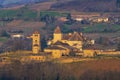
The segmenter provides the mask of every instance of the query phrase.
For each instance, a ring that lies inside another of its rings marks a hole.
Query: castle
[[[59,26],[58,25],[54,31],[53,35],[53,39],[48,41],[48,47],[44,49],[44,53],[48,53],[52,54],[52,57],[55,58],[60,58],[62,56],[77,55],[81,55],[82,57],[83,53],[83,45],[85,44],[89,44],[93,45],[94,44],[94,40],[87,39],[82,33],[75,32],[71,33],[65,34],[62,33]],[[40,52],[40,34],[38,32],[34,32],[32,36],[29,38],[32,38],[32,52],[35,54],[39,54]]]
[[[29,62],[33,61],[42,62],[55,60],[56,62],[56,59],[61,61],[61,59],[65,61],[66,62],[74,62],[76,60],[78,61],[82,59],[80,57],[83,57],[83,61],[84,59],[85,58],[86,61],[86,58],[85,57],[93,57],[97,54],[98,55],[103,54],[101,55],[106,54],[120,54],[120,52],[118,51],[109,52],[101,51],[101,49],[97,49],[96,45],[95,47],[94,44],[94,40],[88,38],[84,36],[84,34],[76,32],[65,34],[62,33],[59,26],[58,25],[54,31],[53,35],[53,39],[49,40],[48,41],[48,47],[44,49],[43,53],[41,50],[41,44],[43,43],[40,43],[40,33],[37,31],[35,31],[32,35],[32,36],[26,38],[31,38],[32,40],[32,51],[22,51],[12,52],[8,54],[4,54],[0,56],[1,61],[3,61],[4,63],[4,61],[8,62],[9,61],[18,60],[22,62]],[[12,57],[6,56],[7,55],[11,55],[11,54],[15,56]],[[81,56],[79,57],[77,58],[74,57],[77,56]],[[15,57],[16,54],[17,58]]]
[[[87,53],[88,55],[93,56],[93,53],[95,52],[90,53],[92,52],[88,50],[85,52],[83,48],[83,45],[88,44],[94,45],[92,44],[94,44],[94,40],[89,39],[85,37],[82,33],[75,32],[66,34],[63,34],[60,29],[61,28],[57,26],[55,30],[54,31],[53,35],[53,39],[48,41],[48,47],[44,49],[43,53],[41,50],[41,44],[43,43],[40,43],[40,33],[37,31],[35,31],[32,35],[32,36],[26,38],[31,38],[32,40],[32,51],[21,51],[19,52],[19,50],[16,54],[16,56],[18,52],[19,54],[20,52],[20,55],[19,57],[21,58],[17,58],[17,59],[21,59],[19,60],[23,62],[38,61],[43,62],[48,60],[49,58],[49,60],[58,59],[62,58],[62,56],[67,56],[65,57],[72,56],[83,56]],[[5,60],[6,60],[10,59],[8,60],[12,59],[7,57],[2,57],[4,61]],[[16,60],[16,58],[15,58],[11,58],[14,59]],[[21,53],[25,53],[23,54],[21,54]]]
[[[89,44],[93,45],[94,44],[94,40],[87,39],[82,33],[75,32],[71,33],[65,34],[62,33],[59,26],[58,25],[54,31],[53,35],[53,39],[48,41],[48,45],[49,45],[45,50],[44,48],[44,52],[51,52],[54,56],[55,57],[60,57],[60,55],[66,56],[71,55],[83,55],[83,45],[85,44]]]

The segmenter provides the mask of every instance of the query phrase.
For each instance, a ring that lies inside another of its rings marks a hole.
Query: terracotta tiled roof
[[[54,32],[55,33],[61,33],[60,27],[58,26],[57,26]]]

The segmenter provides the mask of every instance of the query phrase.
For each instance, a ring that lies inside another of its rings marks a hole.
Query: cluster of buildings
[[[60,27],[56,27],[56,28],[53,35],[53,39],[48,41],[48,47],[44,49],[44,52],[51,52],[52,53],[54,57],[59,57],[57,56],[58,54],[60,58],[63,54],[63,56],[76,55],[83,55],[82,51],[83,53],[83,46],[84,44],[88,45],[86,44],[93,45],[94,45],[94,40],[88,39],[81,33],[76,32],[65,34],[62,33],[60,29]]]
[[[78,15],[74,14],[72,15],[72,19],[76,20],[77,21],[87,20],[87,21],[99,23],[102,22],[109,22],[109,16],[99,14],[95,13],[97,14],[88,14],[90,15],[86,14],[80,14]]]
[[[105,23],[109,22],[109,16],[97,14],[96,12],[96,14],[92,13],[93,14],[71,14],[71,18],[76,21],[80,22],[85,21],[96,23],[98,23],[105,22]],[[65,17],[59,17],[58,20],[64,22],[69,20]]]
[[[44,53],[46,53],[50,54],[55,58],[59,58],[63,56],[76,55],[81,55],[82,57],[83,53],[83,45],[94,45],[94,40],[90,39],[89,39],[86,37],[81,33],[76,32],[65,34],[62,33],[60,29],[61,28],[57,26],[53,34],[53,39],[48,41],[48,47],[44,49]],[[41,49],[40,44],[40,36],[39,32],[35,31],[37,32],[34,32],[32,36],[28,38],[32,38],[32,52],[35,54],[39,54]]]
[[[106,52],[102,52],[102,50],[98,49],[94,46],[95,42],[95,41],[83,35],[83,33],[73,32],[74,33],[63,34],[61,31],[59,26],[58,25],[54,31],[53,35],[53,39],[49,40],[48,41],[48,47],[43,50],[45,51],[41,51],[41,44],[45,44],[40,42],[40,33],[37,31],[35,31],[32,35],[32,36],[26,38],[31,38],[32,40],[32,51],[22,51],[18,52],[18,53],[22,54],[18,56],[18,58],[15,57],[11,59],[15,60],[13,59],[18,60],[19,60],[23,62],[39,61],[41,62],[50,61],[55,59],[59,59],[65,57],[72,57],[70,56],[74,57],[76,56],[85,57],[83,58],[88,57],[93,57],[97,55],[98,54],[106,54],[106,53]],[[6,56],[0,56],[1,60],[3,61],[10,60],[10,58]],[[112,52],[112,54],[120,54],[120,52]],[[109,54],[109,53],[108,51],[107,54]],[[5,54],[8,55],[10,54]],[[14,53],[13,54],[14,56]]]
[[[73,13],[75,12],[71,13],[71,17],[74,21],[75,20],[79,22],[86,21],[92,23],[100,23],[104,22],[105,23],[110,23],[108,22],[114,23],[119,22],[120,15],[118,14],[120,13]],[[63,21],[64,22],[69,20],[65,17],[61,17],[57,19],[60,21]]]

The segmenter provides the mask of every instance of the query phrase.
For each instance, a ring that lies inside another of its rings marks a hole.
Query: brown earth
[[[61,10],[74,11],[89,12],[112,12],[119,11],[119,10],[116,6],[116,0],[71,0],[73,1],[59,3],[52,5],[51,9],[52,8],[54,10]]]
[[[46,23],[34,21],[28,21],[18,20],[14,20],[14,21],[7,23],[5,29],[8,30],[22,30],[26,33],[31,33],[31,31],[38,30],[46,25],[44,24]]]
[[[55,3],[56,2],[46,2],[42,3],[39,3],[28,6],[29,8],[35,10],[39,11],[42,10],[46,10],[50,9],[51,5]]]
[[[4,10],[16,10],[21,8],[25,6],[26,5],[17,5],[17,6],[5,8],[2,9]]]

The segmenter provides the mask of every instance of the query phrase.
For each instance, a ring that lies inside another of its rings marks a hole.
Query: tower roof
[[[60,27],[58,26],[57,26],[54,32],[55,33],[61,33]]]
[[[39,34],[39,32],[37,31],[35,31],[34,34]]]

